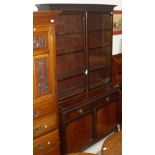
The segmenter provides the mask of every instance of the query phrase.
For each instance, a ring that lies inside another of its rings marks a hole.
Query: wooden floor
[[[102,147],[101,151],[101,155],[122,155],[122,131],[118,131],[120,132],[117,132],[108,137],[103,144]]]

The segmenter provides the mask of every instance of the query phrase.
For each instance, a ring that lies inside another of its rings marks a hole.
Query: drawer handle
[[[38,147],[38,149],[43,149],[45,147],[44,144],[40,144],[36,147]]]
[[[51,143],[49,140],[47,144],[50,145]]]
[[[35,118],[39,116],[40,114],[40,112],[35,112],[34,110],[33,115],[34,119]]]
[[[107,96],[105,100],[107,101],[105,102],[107,102],[111,101],[110,100],[109,96],[108,98]]]
[[[77,111],[81,114],[83,113],[83,109],[82,108]]]
[[[34,130],[32,131],[37,132],[38,132],[43,128],[39,127],[38,128],[34,128]]]
[[[51,19],[50,22],[53,23],[54,23],[54,19]]]
[[[49,126],[45,125],[44,128],[47,128]]]

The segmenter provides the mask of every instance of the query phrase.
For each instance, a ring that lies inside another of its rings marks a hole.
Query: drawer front
[[[88,103],[90,104],[83,105],[77,108],[72,111],[66,113],[64,117],[64,121],[66,121],[73,118],[77,117],[84,114],[85,113],[93,109],[94,105],[91,103],[92,104]]]
[[[41,152],[50,148],[52,149],[54,146],[55,145],[59,143],[58,132],[58,130],[56,130],[46,135],[41,137],[34,140],[33,145],[34,149],[33,147],[34,154],[37,154]]]
[[[36,120],[34,121],[33,130],[33,134],[34,138],[48,132],[56,129],[57,127],[57,118],[56,114],[52,114],[54,115],[51,115],[42,119]]]
[[[41,151],[43,152],[36,153],[33,155],[60,155],[60,151],[59,144],[55,146],[54,145],[52,149]]]
[[[34,109],[33,114],[33,118],[36,119],[37,119],[50,114],[55,112],[56,110],[56,106],[54,102],[55,101],[45,101],[41,103],[35,103],[33,106],[33,111]]]
[[[112,94],[106,96],[106,97],[96,100],[95,103],[97,103],[99,106],[103,104],[109,103],[118,99],[118,93],[114,93]]]

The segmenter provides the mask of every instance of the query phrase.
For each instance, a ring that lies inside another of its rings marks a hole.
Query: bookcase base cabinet
[[[60,125],[61,147],[61,154],[64,155],[68,153],[76,152],[84,150],[86,148],[91,145],[95,143],[99,140],[104,137],[111,132],[117,129],[117,117],[118,109],[117,111],[118,101],[118,89],[116,89],[112,91],[114,92],[109,92],[105,97],[104,93],[103,95],[86,102],[80,103],[79,102],[76,106],[68,107],[67,110],[63,109],[63,104],[59,105]]]

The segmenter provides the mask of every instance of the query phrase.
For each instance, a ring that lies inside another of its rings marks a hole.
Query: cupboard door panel
[[[52,68],[55,68],[55,58],[54,39],[54,28],[51,26],[34,26],[33,39],[33,82],[34,88],[33,86],[34,94],[34,104],[42,102],[45,102],[46,99],[44,98],[47,98],[47,100],[52,99],[50,100],[55,100],[55,70]],[[49,97],[45,97],[46,96],[47,96]]]
[[[96,134],[97,138],[101,137],[101,136],[115,127],[117,123],[117,103],[118,102],[114,101],[110,103],[105,105],[105,106],[100,107],[97,111],[97,115],[96,122],[97,131]]]
[[[93,139],[93,117],[91,113],[90,113],[86,115],[81,117],[80,118],[73,121],[68,124],[67,125],[65,129],[66,141],[66,147],[67,153],[75,152],[76,151],[80,149],[85,146],[89,145],[89,144]]]

